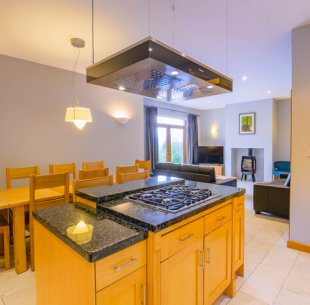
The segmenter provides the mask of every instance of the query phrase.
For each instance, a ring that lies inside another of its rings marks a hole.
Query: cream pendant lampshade
[[[73,122],[76,126],[77,128],[81,130],[85,125],[87,123],[92,122],[92,117],[91,112],[89,108],[79,107],[75,106],[77,107],[71,107],[67,108],[66,112],[65,121],[68,122]]]
[[[78,129],[81,130],[84,128],[85,124],[93,121],[92,118],[91,112],[89,108],[81,107],[80,108],[79,102],[76,95],[75,88],[75,78],[74,80],[76,66],[79,58],[80,52],[80,48],[83,48],[85,45],[85,41],[79,38],[72,38],[71,41],[71,45],[76,48],[78,49],[78,53],[77,57],[72,74],[72,89],[74,97],[75,100],[77,105],[72,107],[68,107],[66,110],[65,121],[68,122],[73,122]]]

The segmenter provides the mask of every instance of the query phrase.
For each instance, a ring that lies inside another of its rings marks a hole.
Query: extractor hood
[[[87,68],[87,82],[106,87],[129,92],[136,94],[170,102],[205,97],[230,92],[232,92],[232,80],[224,75],[192,59],[178,51],[148,36],[147,38],[103,60]]]

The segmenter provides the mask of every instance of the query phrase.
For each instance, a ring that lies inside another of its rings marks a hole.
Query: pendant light
[[[80,53],[80,48],[84,48],[85,44],[85,40],[78,38],[72,38],[70,41],[72,46],[76,48],[77,48],[78,52],[77,56],[72,73],[72,91],[73,95],[76,105],[72,107],[68,107],[66,110],[65,121],[68,122],[73,122],[77,128],[81,130],[85,125],[87,123],[92,122],[92,117],[91,112],[89,108],[81,107],[80,107],[78,99],[76,95],[75,76],[76,67],[79,59]]]

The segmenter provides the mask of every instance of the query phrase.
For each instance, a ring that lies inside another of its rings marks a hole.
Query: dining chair
[[[137,166],[138,164],[140,169],[144,169],[146,173],[148,179],[150,177],[151,169],[151,164],[150,160],[137,160],[136,158],[135,163]]]
[[[3,235],[4,251],[4,256],[5,268],[8,269],[10,268],[10,231],[8,222],[5,219],[1,214],[0,217],[0,236],[1,234]]]
[[[129,166],[117,166],[116,168],[116,172],[115,177],[116,183],[122,183],[130,181],[137,180],[146,179],[147,177],[146,173],[145,171],[141,172],[139,172],[139,165],[135,164],[137,165]]]
[[[105,185],[109,186],[113,185],[113,175],[109,175],[107,176],[98,178],[81,180],[74,180],[73,183],[73,202],[76,202],[76,193],[75,195],[76,190],[83,188],[93,187],[98,186],[103,186]]]
[[[92,179],[96,178],[100,178],[105,177],[109,175],[109,169],[107,168],[102,168],[104,169],[90,170],[79,170],[79,180]]]
[[[32,166],[34,167],[16,168],[6,168],[6,188],[8,189],[12,188],[12,180],[16,180],[30,178],[31,175],[40,175],[40,167],[38,166]]]
[[[49,172],[50,174],[54,174],[68,172],[73,175],[73,179],[76,179],[76,165],[75,163],[72,163],[68,164],[50,164],[49,167]]]
[[[105,167],[104,161],[97,161],[93,162],[83,162],[82,165],[82,169],[86,171],[87,170],[95,170],[104,169]]]
[[[33,211],[50,207],[55,206],[61,205],[69,203],[69,172],[64,173],[44,175],[34,175],[30,177],[30,193],[29,200],[30,222],[30,248],[31,268],[34,272],[35,268],[34,250],[33,221],[33,217],[32,213]],[[50,198],[38,199],[36,197],[36,191],[44,189],[57,188],[57,194],[59,191],[59,195],[54,195]]]

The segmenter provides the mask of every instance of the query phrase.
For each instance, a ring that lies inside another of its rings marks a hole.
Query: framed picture
[[[243,113],[239,114],[239,134],[255,134],[255,114],[254,112],[252,113]]]

